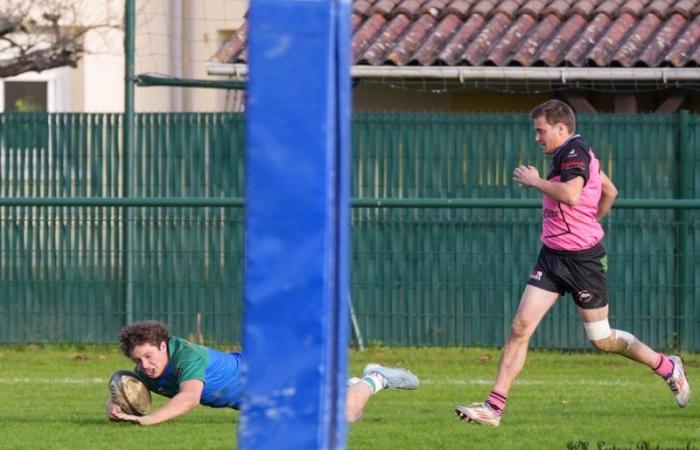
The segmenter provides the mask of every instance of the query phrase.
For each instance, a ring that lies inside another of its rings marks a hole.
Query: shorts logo
[[[579,291],[577,294],[577,298],[580,303],[585,304],[591,301],[593,297],[591,293],[586,290],[582,290],[584,291]]]
[[[539,281],[541,281],[541,278],[543,274],[542,271],[535,270],[530,274],[529,278],[532,279]]]

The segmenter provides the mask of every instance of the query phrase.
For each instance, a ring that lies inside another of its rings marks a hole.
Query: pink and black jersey
[[[541,240],[546,247],[556,250],[565,251],[579,251],[592,248],[602,240],[604,232],[600,224],[596,219],[598,204],[601,194],[600,165],[593,151],[582,137],[578,135],[574,135],[561,146],[554,154],[550,170],[547,179],[553,182],[566,182],[578,176],[584,177],[584,186],[579,201],[574,207],[559,202],[543,194],[543,226]]]

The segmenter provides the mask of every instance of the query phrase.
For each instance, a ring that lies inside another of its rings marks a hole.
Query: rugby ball
[[[132,372],[125,370],[119,370],[112,375],[109,382],[110,393],[112,402],[120,407],[124,413],[131,415],[142,416],[148,414],[151,408],[151,396],[150,392],[144,383]]]

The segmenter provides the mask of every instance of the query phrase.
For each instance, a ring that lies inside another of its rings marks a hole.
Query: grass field
[[[350,427],[348,448],[353,449],[644,449],[700,449],[700,400],[696,399],[685,409],[677,408],[666,385],[647,369],[620,357],[588,353],[531,352],[523,374],[511,393],[507,412],[499,428],[475,426],[458,421],[453,412],[454,404],[484,400],[494,375],[499,352],[494,349],[404,349],[378,347],[351,354],[351,370],[355,375],[370,361],[411,368],[421,378],[422,384],[416,392],[384,391],[372,398],[362,421]],[[0,449],[205,449],[234,448],[238,411],[201,408],[171,422],[148,428],[106,422],[104,410],[108,376],[118,368],[130,368],[130,363],[113,347],[0,347]],[[700,355],[684,353],[689,381],[700,380]]]

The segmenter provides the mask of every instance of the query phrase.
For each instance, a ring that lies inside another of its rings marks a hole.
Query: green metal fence
[[[177,333],[197,336],[199,331],[210,342],[236,342],[240,335],[241,307],[243,209],[239,207],[164,206],[132,208],[132,227],[126,227],[125,208],[115,206],[93,207],[5,207],[0,208],[0,342],[113,342],[119,329],[127,320],[153,318],[167,321]],[[0,114],[0,198],[53,198],[58,203],[65,203],[67,198],[111,199],[123,197],[125,164],[121,143],[122,116],[109,114]],[[236,115],[202,114],[146,114],[137,116],[131,192],[138,197],[158,197],[198,199],[242,197],[243,190],[243,117]],[[132,231],[133,252],[126,252],[126,233]],[[133,280],[126,279],[128,259],[133,263]],[[127,295],[128,280],[133,291],[133,300]]]
[[[243,116],[228,114],[139,114],[137,120],[131,191],[124,190],[125,163],[121,143],[121,116],[98,114],[0,114],[0,213],[0,342],[110,342],[127,319],[155,318],[169,322],[176,333],[220,343],[237,342],[240,334],[243,251],[243,209],[239,206],[244,195]],[[544,173],[548,163],[535,145],[529,121],[524,115],[436,115],[362,114],[355,117],[353,131],[353,187],[352,300],[366,341],[406,345],[501,345],[538,250],[539,221],[538,193],[513,186],[510,173],[517,164],[534,164]],[[699,210],[665,201],[685,198],[692,207],[700,192],[699,158],[700,118],[683,113],[675,116],[581,116],[578,130],[589,140],[620,191],[620,206],[605,222],[610,262],[610,291],[613,325],[628,330],[654,346],[699,349],[700,273]],[[563,297],[532,340],[535,347],[584,349],[588,346],[571,300]],[[131,227],[126,226],[126,204],[132,205]],[[126,267],[130,258],[134,278],[128,281]],[[649,199],[653,202],[631,204],[629,199]],[[126,252],[127,236],[133,243],[133,252]],[[382,206],[368,199],[384,199]],[[81,206],[45,206],[71,203]],[[141,199],[164,198],[161,202]]]
[[[501,344],[538,250],[540,222],[538,209],[408,209],[355,209],[354,214],[353,286],[362,326],[370,337],[382,342],[421,345]],[[545,174],[548,163],[535,145],[528,118],[514,115],[432,116],[358,116],[354,129],[355,173],[354,184],[356,197],[399,197],[532,199],[540,197],[534,190],[524,190],[511,183],[511,170],[520,163],[534,164]],[[646,209],[617,209],[605,223],[610,261],[611,311],[614,325],[632,332],[657,347],[683,346],[700,349],[697,333],[698,248],[692,237],[698,232],[698,210]],[[693,151],[698,141],[698,118],[684,114],[677,116],[582,116],[578,128],[596,150],[605,171],[613,177],[623,199],[649,199],[698,198],[698,152]],[[572,302],[566,297],[551,311],[532,341],[539,347],[579,348],[588,346]],[[680,187],[684,179],[689,187],[683,196]]]

